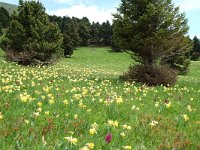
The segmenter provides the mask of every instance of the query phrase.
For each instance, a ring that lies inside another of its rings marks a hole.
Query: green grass
[[[82,47],[77,50],[74,51],[74,55],[70,58],[68,59],[64,59],[61,63],[61,64],[66,65],[70,65],[82,68],[83,67],[97,69],[102,69],[108,72],[116,72],[120,74],[121,73],[124,71],[126,71],[129,66],[130,66],[131,62],[132,61],[130,56],[128,54],[124,53],[114,53],[109,47],[105,48],[86,47]]]
[[[192,62],[188,76],[179,76],[179,82],[175,86],[170,88],[162,87],[148,87],[135,84],[124,83],[117,78],[127,69],[131,62],[130,56],[125,53],[112,53],[109,48],[80,48],[74,52],[73,57],[62,59],[61,62],[53,66],[45,67],[25,67],[12,63],[5,62],[0,56],[0,131],[0,141],[1,149],[68,149],[77,150],[86,146],[87,143],[94,143],[94,149],[99,150],[124,149],[130,146],[134,149],[199,149],[200,129],[199,101],[200,93],[199,74],[200,62]],[[109,131],[113,137],[109,145],[105,140],[105,136]],[[73,144],[68,137],[77,138],[77,142],[73,139],[76,144]],[[96,131],[92,136],[90,133],[90,128]]]

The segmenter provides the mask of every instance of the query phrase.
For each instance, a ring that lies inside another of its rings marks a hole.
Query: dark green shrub
[[[3,30],[1,22],[0,24],[0,36],[4,35],[3,34]]]
[[[194,36],[193,41],[193,47],[191,53],[191,60],[198,61],[200,57],[200,41],[198,37],[196,36]]]
[[[9,25],[10,21],[10,17],[9,13],[4,7],[0,7],[0,22],[3,28],[7,28]]]
[[[134,82],[132,81],[138,82],[151,86],[155,86],[159,85],[170,86],[175,84],[177,80],[177,72],[174,70],[166,66],[161,66],[152,68],[151,66],[138,65],[134,66],[129,67],[128,73],[127,71],[122,77],[125,81]]]
[[[191,60],[198,61],[200,56],[200,53],[198,52],[193,51],[191,54]]]
[[[1,36],[0,47],[4,50],[8,49],[9,45],[8,46],[9,41],[8,38],[7,38],[3,36],[2,38]]]
[[[113,43],[112,42],[111,47],[114,52],[123,52],[123,51],[120,47]]]

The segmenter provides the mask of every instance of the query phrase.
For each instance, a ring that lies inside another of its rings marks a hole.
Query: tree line
[[[67,16],[62,17],[53,15],[54,16],[48,15],[48,20],[53,23],[56,23],[60,29],[61,33],[63,37],[63,44],[64,54],[67,58],[73,54],[73,50],[74,50],[79,46],[87,46],[91,45],[96,46],[111,46],[112,42],[112,26],[110,22],[108,21],[102,23],[96,22],[92,22],[91,24],[89,20],[86,16],[81,19],[74,17],[71,18]],[[1,7],[0,10],[0,17],[1,15],[0,22],[0,32],[1,36],[3,33],[2,29],[4,28],[8,28],[10,23],[10,20],[14,17],[10,17],[9,13],[8,12],[5,8]],[[22,3],[23,5],[23,2],[19,2],[19,6],[20,8]],[[19,14],[22,10],[18,10]],[[34,6],[27,6],[30,7],[36,7]],[[25,12],[23,13],[27,13],[29,12]],[[36,8],[31,8],[34,9]],[[28,19],[30,18],[25,18]]]
[[[57,23],[60,28],[62,35],[63,33],[64,43],[65,55],[71,55],[71,54],[76,47],[81,46],[87,46],[91,45],[96,46],[111,46],[112,40],[112,26],[110,22],[108,21],[102,23],[96,22],[97,23],[93,22],[91,24],[89,20],[86,16],[81,19],[74,17],[71,18],[66,16],[62,17],[57,16],[53,15],[54,16],[49,16],[50,21],[53,22]]]

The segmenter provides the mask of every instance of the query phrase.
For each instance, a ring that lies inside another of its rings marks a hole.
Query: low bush
[[[200,56],[200,53],[198,52],[192,52],[191,56],[191,60],[198,61]]]
[[[40,61],[39,58],[38,60],[36,56],[31,53],[25,52],[17,52],[10,50],[8,51],[6,51],[6,53],[5,57],[7,61],[17,62],[18,64],[23,65],[38,65],[42,66],[45,65],[52,64],[56,61],[55,60],[51,59],[49,59],[45,61]]]
[[[133,82],[133,81],[138,82],[151,86],[155,86],[159,85],[170,86],[175,84],[177,80],[177,72],[174,70],[166,66],[160,66],[152,68],[153,67],[142,65],[137,65],[135,66],[130,66],[129,69],[122,77],[123,80]]]

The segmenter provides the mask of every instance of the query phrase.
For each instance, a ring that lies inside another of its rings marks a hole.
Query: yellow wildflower
[[[155,107],[158,107],[159,106],[159,102],[156,102],[155,105]]]
[[[78,141],[78,139],[77,138],[73,138],[72,136],[70,137],[64,137],[67,141],[68,139],[68,143],[69,142],[72,144],[76,145]]]
[[[118,121],[116,121],[108,120],[108,124],[109,126],[113,126],[117,127],[118,125]]]
[[[65,100],[62,102],[66,105],[68,105],[68,101],[66,100]]]
[[[131,150],[133,148],[130,146],[123,146],[123,148],[127,150]]]
[[[39,112],[43,111],[42,110],[42,108],[40,107],[36,110]]]
[[[153,127],[157,125],[158,123],[158,122],[153,120],[151,123],[148,124],[152,127]]]
[[[75,121],[78,117],[78,115],[76,113],[74,116]]]
[[[96,122],[92,124],[91,127],[97,130],[98,128],[98,124]]]
[[[24,120],[25,124],[29,124],[29,120]]]
[[[88,150],[90,149],[86,146],[82,147],[84,148],[80,148],[80,150]]]
[[[43,103],[39,102],[36,104],[40,107],[43,105],[41,104]]]
[[[49,115],[49,111],[47,111],[43,112],[47,115]]]
[[[117,127],[118,126],[118,122],[116,121],[114,121],[113,126]]]
[[[123,132],[119,134],[123,137],[127,135]]]
[[[111,127],[113,125],[114,121],[110,120],[108,120],[108,123]]]
[[[191,105],[188,105],[187,108],[188,111],[191,112],[192,112],[192,110]]]
[[[183,117],[185,121],[185,122],[189,121],[189,118],[186,113],[185,115],[184,113]]]
[[[89,132],[92,136],[93,135],[96,133],[96,130],[97,129],[93,128],[89,130]]]
[[[123,103],[123,101],[122,97],[120,97],[116,99],[116,103],[119,104]]]
[[[129,130],[133,128],[131,126],[127,126],[125,123],[123,126],[122,124],[123,129],[128,129]]]
[[[0,113],[0,120],[3,119],[3,116],[1,112]]]
[[[49,101],[50,106],[51,105],[55,103],[56,102],[52,99],[50,100]]]
[[[172,103],[170,102],[164,105],[166,105],[166,109],[167,107],[168,109],[172,107]]]
[[[94,143],[87,143],[86,146],[90,149],[94,149],[94,145],[95,147]]]

